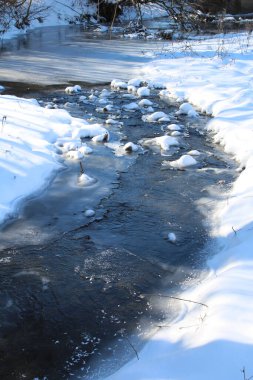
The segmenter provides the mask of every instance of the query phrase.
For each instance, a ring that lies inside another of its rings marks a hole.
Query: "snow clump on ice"
[[[193,166],[197,164],[197,162],[192,156],[188,155],[182,155],[178,160],[172,161],[168,164],[174,168],[183,169],[187,167]]]
[[[109,134],[110,133],[107,132],[103,133],[99,135],[93,137],[92,140],[92,141],[96,143],[103,142],[108,142],[109,140]]]
[[[127,104],[123,106],[124,109],[128,111],[134,111],[139,110],[139,107],[137,103],[133,102],[128,104]]]
[[[114,79],[113,81],[112,79],[111,86],[111,87],[117,90],[123,89],[127,89],[128,86],[126,82],[116,79]]]
[[[168,239],[171,243],[175,243],[177,239],[175,233],[171,232],[169,233],[168,234]]]
[[[123,148],[126,152],[130,153],[133,152],[137,152],[139,148],[138,145],[135,144],[131,142],[129,142],[125,144]]]
[[[178,141],[175,137],[171,137],[171,136],[166,135],[164,136],[157,137],[155,138],[147,139],[143,141],[143,144],[148,146],[151,145],[158,145],[163,150],[169,150],[171,146],[179,146],[179,142]]]
[[[176,124],[171,124],[169,125],[165,128],[171,131],[181,131],[181,129],[182,129],[180,125]]]
[[[94,150],[87,145],[88,144],[84,144],[77,150],[80,150],[78,151],[84,155],[91,154],[93,151]]]
[[[87,217],[91,217],[95,215],[95,211],[91,209],[89,209],[85,211],[84,215]]]
[[[80,85],[76,85],[74,86],[70,86],[65,88],[65,92],[68,94],[72,94],[77,93],[81,91],[81,87]]]
[[[199,156],[201,153],[197,150],[192,150],[188,152],[188,155],[195,156]]]
[[[139,87],[143,84],[143,80],[139,78],[134,78],[130,80],[129,79],[128,84],[130,86]]]
[[[141,87],[137,89],[137,95],[140,97],[150,96],[150,89],[147,87]]]
[[[158,111],[148,115],[144,115],[142,116],[142,120],[145,122],[151,122],[164,121],[164,120],[165,117],[167,122],[169,118],[169,116],[167,114],[161,111]],[[163,120],[161,120],[162,118]]]
[[[88,186],[95,183],[97,181],[93,178],[88,176],[88,175],[84,173],[80,175],[79,180],[79,184],[84,186]]]
[[[148,107],[153,105],[153,101],[152,103],[149,99],[142,99],[138,104],[139,106],[145,108],[143,107]]]
[[[183,103],[179,108],[179,110],[175,113],[178,115],[186,115],[190,117],[195,117],[199,116],[198,112],[196,111],[190,103]]]

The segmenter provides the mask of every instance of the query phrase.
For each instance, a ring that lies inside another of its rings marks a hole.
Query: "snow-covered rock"
[[[176,234],[172,232],[171,232],[169,233],[168,234],[168,239],[171,243],[175,243],[177,239],[176,236]]]
[[[96,181],[97,180],[93,178],[84,173],[80,175],[78,179],[78,183],[83,186],[88,186],[94,184]]]
[[[77,85],[73,86],[69,86],[65,88],[65,92],[68,94],[72,94],[77,93],[81,91],[81,87],[80,85]]]
[[[137,92],[137,88],[136,87],[132,85],[128,85],[127,88],[128,92],[134,94],[138,93]]]
[[[143,144],[148,146],[151,145],[156,145],[160,146],[161,149],[167,151],[165,150],[169,150],[171,146],[179,146],[179,144],[178,140],[174,137],[166,135],[158,137],[143,140]]]
[[[141,107],[148,107],[153,105],[153,102],[148,99],[142,99],[142,100],[138,102],[138,105]]]
[[[112,79],[111,86],[111,87],[117,90],[123,89],[127,89],[128,86],[126,82],[122,81],[123,80],[114,79],[113,81]]]
[[[71,159],[72,160],[79,160],[83,158],[83,153],[78,150],[71,150],[67,152],[67,158]]]
[[[93,209],[89,209],[85,211],[84,214],[86,217],[93,217],[95,215],[95,211]]]
[[[108,142],[109,140],[109,135],[108,131],[106,132],[101,134],[93,137],[92,140],[93,142],[97,143],[104,142]]]
[[[137,152],[139,148],[139,146],[131,142],[129,142],[125,144],[123,148],[126,152],[130,153],[133,152]]]
[[[172,167],[180,169],[183,169],[187,167],[193,166],[197,164],[197,162],[192,156],[188,155],[182,155],[178,160],[172,161],[169,163]]]
[[[190,117],[195,117],[199,116],[198,112],[196,111],[190,103],[184,103],[180,105],[179,110],[175,113],[178,115],[182,115],[180,114],[186,115]]]
[[[139,107],[137,103],[135,102],[131,102],[133,103],[125,104],[123,107],[123,109],[129,111],[134,111],[139,110]]]
[[[150,96],[150,89],[147,87],[142,87],[138,88],[136,92],[139,97],[143,97]]]
[[[99,124],[88,124],[80,123],[82,124],[77,126],[79,127],[74,128],[72,134],[72,138],[73,140],[85,138],[91,138],[101,134],[105,134],[107,131],[106,129]]]
[[[161,111],[158,111],[148,115],[144,115],[142,116],[142,120],[146,122],[156,122],[163,118],[166,118],[166,121],[168,121],[169,117],[167,114]]]
[[[201,153],[197,150],[192,150],[188,152],[188,155],[195,156],[199,156]]]
[[[86,144],[82,144],[82,145],[78,150],[81,154],[85,155],[90,154],[93,152],[93,149],[91,148]]]
[[[182,127],[180,125],[176,124],[171,124],[166,127],[166,128],[171,131],[181,131]]]
[[[134,79],[130,79],[128,82],[129,87],[130,86],[139,87],[142,85],[143,81],[143,79],[139,78],[132,78]]]

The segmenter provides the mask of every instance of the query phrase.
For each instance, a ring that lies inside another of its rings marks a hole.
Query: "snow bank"
[[[253,48],[251,35],[241,34],[232,34],[227,36],[191,41],[191,49],[186,49],[183,41],[169,46],[167,55],[151,62],[143,68],[143,76],[166,85],[166,90],[161,91],[161,96],[187,102],[187,106],[181,107],[179,113],[192,111],[190,105],[213,116],[207,127],[213,133],[215,141],[223,146],[226,152],[233,155],[241,167],[241,172],[232,189],[223,202],[221,198],[212,216],[213,223],[211,233],[216,242],[216,255],[208,263],[210,270],[208,275],[200,284],[181,295],[182,298],[199,302],[199,304],[182,301],[182,315],[168,328],[160,328],[139,355],[140,360],[134,359],[119,371],[108,378],[112,380],[200,380],[249,379],[253,374],[252,352],[253,348],[252,307],[253,287],[253,181],[253,94],[252,90],[253,76]],[[245,367],[245,374],[241,372]]]
[[[14,213],[21,200],[31,194],[39,191],[48,184],[54,172],[60,169],[62,165],[58,155],[60,148],[67,158],[79,160],[83,158],[85,154],[91,153],[92,149],[85,144],[81,145],[80,137],[92,137],[102,133],[106,133],[106,129],[97,124],[89,125],[81,119],[72,118],[67,111],[58,109],[48,109],[40,107],[37,101],[33,99],[24,99],[13,96],[0,95],[0,113],[1,117],[0,136],[0,221],[1,223]],[[82,184],[87,183],[87,178],[80,178]]]

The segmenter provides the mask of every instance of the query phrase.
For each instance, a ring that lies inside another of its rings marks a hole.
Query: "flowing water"
[[[139,352],[149,332],[153,331],[166,320],[173,319],[180,310],[180,302],[159,295],[173,295],[183,285],[197,278],[207,257],[208,231],[202,212],[211,209],[217,201],[223,197],[234,177],[233,165],[220,149],[210,142],[203,129],[208,119],[204,116],[194,119],[176,115],[178,104],[164,103],[153,90],[151,96],[155,110],[162,110],[171,116],[171,121],[184,125],[179,148],[166,153],[155,147],[144,147],[137,153],[118,155],[114,148],[118,141],[132,141],[136,143],[142,139],[163,135],[166,124],[142,122],[142,111],[131,112],[124,110],[123,105],[132,101],[124,97],[124,91],[112,93],[110,98],[115,108],[114,114],[124,125],[110,126],[111,144],[93,144],[94,153],[84,161],[85,172],[97,179],[93,185],[83,189],[76,185],[80,170],[79,163],[67,161],[59,155],[64,164],[64,170],[58,174],[45,192],[27,201],[19,212],[19,216],[2,227],[0,234],[0,263],[1,267],[0,286],[0,379],[47,379],[52,380],[76,378],[87,379],[98,379],[115,370]],[[92,102],[80,103],[77,95],[65,95],[63,86],[42,87],[9,83],[8,93],[24,94],[24,88],[33,87],[26,94],[41,100],[42,106],[65,107],[72,115],[103,122],[108,115],[98,110]],[[168,166],[162,166],[163,162],[177,158],[193,148],[202,152],[197,166],[184,170],[173,170]],[[62,44],[69,44],[69,32],[77,50],[80,36],[64,28],[59,28]],[[39,48],[37,31],[30,40],[26,55],[34,53],[33,47]],[[96,41],[92,44],[93,54],[97,56],[106,45],[113,43],[105,40],[102,45]],[[107,67],[103,70],[104,58],[97,67],[104,81],[108,81]],[[81,93],[86,96],[100,90],[105,86],[87,87]],[[92,76],[88,59],[88,66],[82,66],[84,81]],[[85,210],[92,208],[97,212],[93,218],[85,217]],[[174,244],[167,239],[168,232],[174,232],[178,238]],[[16,47],[4,53],[4,60],[18,52]],[[21,46],[20,62],[24,60],[25,48]],[[117,59],[124,61],[125,48],[122,57],[117,51]],[[49,56],[54,61],[53,44]],[[56,81],[66,79],[66,73],[61,78],[56,75]],[[82,47],[86,46],[86,38],[82,37]],[[60,65],[67,72],[66,61]],[[90,41],[88,37],[87,47],[91,49]],[[76,78],[80,79],[78,68]],[[14,70],[13,66],[5,70]],[[51,34],[47,35],[49,42]]]

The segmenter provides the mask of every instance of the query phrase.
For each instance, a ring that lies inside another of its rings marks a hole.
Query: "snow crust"
[[[253,292],[253,173],[253,96],[252,88],[253,76],[253,51],[252,36],[245,34],[229,34],[227,35],[188,41],[192,48],[187,50],[185,41],[169,45],[166,56],[156,54],[156,59],[144,66],[142,71],[143,77],[165,85],[166,89],[161,91],[160,96],[186,103],[179,110],[179,114],[184,113],[190,116],[197,116],[196,109],[213,116],[207,127],[217,143],[221,144],[225,151],[234,157],[241,169],[232,189],[224,198],[220,195],[217,200],[217,206],[210,217],[211,227],[210,232],[214,240],[214,255],[208,262],[209,271],[198,284],[180,295],[181,298],[198,302],[194,303],[182,301],[182,314],[168,327],[160,328],[150,340],[139,354],[140,360],[134,359],[107,379],[114,380],[217,380],[250,378],[253,374],[252,354],[253,350],[252,306]],[[188,152],[192,155],[198,152]],[[245,377],[242,371],[245,367]]]

